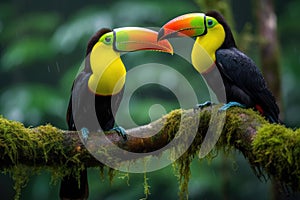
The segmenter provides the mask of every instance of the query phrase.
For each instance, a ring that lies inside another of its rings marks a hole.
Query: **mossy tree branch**
[[[107,152],[113,153],[117,147],[129,151],[138,153],[153,152],[165,146],[180,134],[180,127],[184,127],[182,131],[192,130],[191,127],[197,125],[198,133],[187,151],[182,157],[186,158],[178,162],[188,164],[193,159],[200,148],[209,126],[217,126],[224,116],[225,122],[216,146],[217,149],[237,149],[243,153],[259,177],[265,174],[274,178],[296,190],[300,190],[300,129],[292,130],[277,124],[270,124],[266,121],[254,111],[238,108],[233,108],[223,114],[218,112],[218,105],[201,110],[175,110],[158,120],[147,125],[127,130],[128,137],[128,141],[124,142],[122,138],[116,132],[112,131],[107,132],[102,137],[107,137],[109,140],[97,140],[99,133],[91,133],[85,147],[79,137],[80,133],[75,131],[64,131],[50,125],[40,126],[36,128],[26,128],[21,123],[7,120],[4,118],[0,118],[0,166],[3,171],[13,168],[18,165],[41,168],[47,168],[55,169],[55,173],[59,173],[63,175],[74,172],[65,172],[70,166],[79,168],[83,166],[90,167],[98,166],[102,168],[103,164],[93,157],[87,149],[95,147],[104,147]],[[152,137],[140,137],[149,135],[153,135]],[[210,120],[214,114],[214,121]],[[131,136],[138,135],[139,137]]]

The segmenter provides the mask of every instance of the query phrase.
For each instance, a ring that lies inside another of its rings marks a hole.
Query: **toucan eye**
[[[213,20],[210,19],[209,18],[207,22],[208,26],[212,26],[213,24]]]
[[[111,32],[109,32],[105,34],[100,37],[99,42],[100,42],[106,45],[111,45],[113,41],[113,33]]]
[[[106,43],[110,43],[111,41],[111,37],[106,37],[105,40]]]

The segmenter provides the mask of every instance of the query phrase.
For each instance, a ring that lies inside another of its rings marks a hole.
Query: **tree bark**
[[[274,11],[273,0],[258,0],[257,3],[258,7],[257,11],[257,15],[259,26],[259,36],[261,37],[260,44],[260,55],[262,67],[262,71],[268,85],[275,97],[277,101],[279,107],[282,112],[283,108],[281,98],[281,86],[280,71],[279,50],[279,46],[277,32],[277,20],[276,15]],[[276,180],[272,180],[272,186],[273,200],[281,199],[280,190],[280,184]],[[283,115],[281,111],[280,116],[281,120],[283,120]]]
[[[277,31],[277,19],[276,15],[274,11],[273,0],[257,0],[257,16],[259,29],[260,45],[260,55],[262,70],[263,74],[268,85],[275,97],[281,110],[282,110],[281,95],[281,81],[280,74],[279,45]]]

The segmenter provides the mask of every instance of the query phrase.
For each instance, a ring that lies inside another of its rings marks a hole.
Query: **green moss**
[[[253,155],[255,155],[255,159],[253,165],[263,168],[266,172],[282,183],[292,187],[295,190],[300,190],[300,129],[295,130],[289,129],[281,125],[265,124],[258,130],[254,140],[252,144],[253,146]]]
[[[14,167],[10,170],[8,170],[8,171],[12,178],[14,182],[14,186],[13,186],[16,193],[14,199],[16,200],[20,198],[21,194],[21,189],[25,187],[26,186],[28,182],[30,177],[29,174],[31,174],[31,170],[30,168],[26,166],[21,166],[19,165]]]
[[[300,142],[300,129],[296,130],[288,129],[281,125],[271,124],[267,123],[265,119],[250,109],[232,108],[226,112],[218,112],[219,106],[214,106],[197,112],[186,111],[179,109],[173,111],[164,117],[164,126],[160,134],[167,134],[169,140],[176,144],[170,154],[170,159],[175,161],[173,165],[179,184],[179,195],[180,199],[188,199],[188,185],[191,174],[190,167],[192,161],[200,150],[204,137],[208,130],[213,131],[210,133],[220,132],[221,134],[216,146],[205,158],[209,161],[218,155],[220,150],[228,155],[234,147],[244,152],[251,165],[254,169],[258,169],[257,175],[261,176],[260,168],[268,174],[297,190],[300,190]],[[6,120],[0,116],[0,159],[10,161],[2,165],[2,171],[10,173],[15,183],[16,199],[20,199],[21,188],[26,185],[30,177],[44,169],[48,170],[52,175],[51,183],[55,183],[65,176],[71,175],[79,178],[80,171],[84,168],[84,159],[80,151],[77,150],[67,149],[75,145],[66,144],[63,137],[64,132],[50,125],[40,126],[34,129],[25,128],[22,123]],[[249,128],[257,129],[258,125],[260,127],[252,143],[245,144],[245,129]],[[150,188],[146,174],[144,174],[144,191],[146,199],[150,193]],[[111,183],[116,173],[114,169],[108,168],[107,175]],[[26,167],[18,163],[20,158],[31,158],[21,163],[28,165]],[[188,145],[192,135],[196,131],[197,133],[191,145]],[[101,176],[104,177],[104,170],[103,166],[99,166]],[[177,159],[178,155],[183,149],[188,149]],[[214,143],[207,143],[209,149]],[[252,125],[248,128],[248,118]],[[69,155],[65,155],[66,150]],[[73,141],[67,141],[72,144]],[[106,155],[105,150],[103,155]],[[153,139],[159,139],[159,137]]]
[[[190,165],[195,156],[199,152],[200,148],[203,143],[204,136],[207,134],[211,134],[211,137],[219,137],[217,144],[214,149],[214,140],[208,142],[206,148],[213,149],[208,154],[204,153],[206,160],[210,161],[218,155],[221,150],[225,155],[229,155],[235,147],[239,147],[251,151],[251,144],[244,144],[241,139],[245,131],[243,126],[248,118],[251,119],[256,119],[254,125],[259,124],[267,124],[264,118],[258,115],[259,114],[251,109],[233,108],[226,112],[217,112],[221,105],[218,105],[199,112],[199,125],[198,133],[195,138],[193,142],[186,152],[174,163],[175,174],[177,175],[179,184],[179,195],[180,199],[188,199],[188,185],[191,174]],[[185,118],[189,120],[180,124],[182,126],[185,133],[183,134],[188,134],[188,132],[193,131],[193,126],[194,128],[196,122],[187,117],[182,117],[181,120]],[[197,117],[191,116],[193,119],[197,119]],[[180,113],[184,116],[185,112]],[[174,124],[176,122],[171,122]]]
[[[200,146],[199,145],[202,141],[202,134],[197,134],[196,133],[203,130],[207,124],[209,120],[210,116],[209,112],[201,112],[199,115],[199,111],[194,112],[186,111],[180,111],[176,117],[172,119],[177,121],[171,124],[176,124],[176,129],[170,129],[179,131],[175,131],[176,136],[175,140],[178,139],[177,145],[173,156],[177,157],[178,153],[183,151],[183,149],[188,149],[174,162],[173,167],[179,183],[179,199],[188,199],[188,185],[191,174],[190,165],[196,154],[199,150]],[[196,134],[191,145],[187,147],[187,146],[194,135],[192,134]]]
[[[150,191],[150,185],[148,184],[148,180],[147,173],[144,173],[144,184],[143,182],[144,190],[145,198],[143,199],[147,199],[150,194],[151,194]]]
[[[118,178],[123,180],[127,180],[126,181],[127,186],[130,186],[130,182],[129,184],[130,180],[130,174],[128,173],[123,172],[119,172],[118,174]]]
[[[190,172],[189,171],[189,158],[188,154],[184,153],[180,158],[176,160],[177,157],[180,152],[184,146],[180,146],[185,142],[183,141],[179,141],[178,145],[170,152],[170,159],[176,161],[173,165],[174,169],[179,181],[180,195],[181,196],[187,193],[187,186]],[[167,133],[168,137],[170,141],[173,140],[173,142],[177,140],[179,136],[183,134],[181,131],[185,129],[187,125],[183,123],[185,117],[184,115],[184,111],[180,109],[173,111],[164,117],[165,119],[165,123],[163,128],[160,133]],[[144,189],[147,193],[149,188],[147,181],[146,184],[144,182]],[[182,127],[181,129],[179,128]]]
[[[18,144],[17,142],[27,143],[29,139],[28,134],[26,130],[23,125],[23,124],[17,122],[11,121],[4,119],[1,115],[0,120],[0,132],[1,130],[0,136],[1,156],[2,159],[6,156],[8,156],[13,164],[16,164],[18,159]],[[21,137],[21,141],[17,139]],[[24,135],[26,136],[24,138],[23,134]],[[25,151],[28,148],[26,147]]]
[[[166,121],[162,130],[160,131],[163,133],[167,132],[168,136],[169,139],[173,139],[176,134],[179,127],[179,126],[181,119],[182,110],[180,109],[176,110],[174,110],[164,117]]]
[[[21,123],[5,119],[0,115],[0,152],[2,163],[2,170],[10,174],[14,181],[14,188],[16,192],[15,199],[19,199],[20,197],[21,190],[26,184],[31,176],[40,173],[42,169],[49,171],[52,175],[51,182],[55,183],[63,177],[70,175],[78,177],[80,172],[84,167],[84,165],[80,159],[79,152],[74,151],[74,155],[65,155],[64,153],[68,147],[68,146],[63,143],[63,131],[60,130],[50,125],[40,126],[36,128],[27,128]],[[26,160],[22,160],[20,159],[26,158]],[[24,164],[19,164],[19,161]],[[50,154],[53,157],[49,157]],[[52,166],[50,167],[44,167],[46,166]]]

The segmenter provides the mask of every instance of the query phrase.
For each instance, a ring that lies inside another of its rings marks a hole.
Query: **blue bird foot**
[[[84,128],[81,129],[81,132],[84,145],[87,143],[88,136],[89,134],[89,130],[88,129],[84,127]]]
[[[196,106],[192,109],[195,111],[199,109],[202,109],[209,106],[214,105],[212,104],[215,104],[210,101],[206,101],[206,102],[200,104],[196,104]]]
[[[233,107],[237,107],[246,108],[246,106],[237,102],[230,102],[228,103],[223,105],[219,110],[220,111],[225,111],[230,108]]]
[[[122,137],[125,142],[126,142],[128,138],[127,139],[127,135],[126,132],[124,128],[120,126],[116,126],[118,127],[114,127],[113,129],[110,129],[115,131]]]

